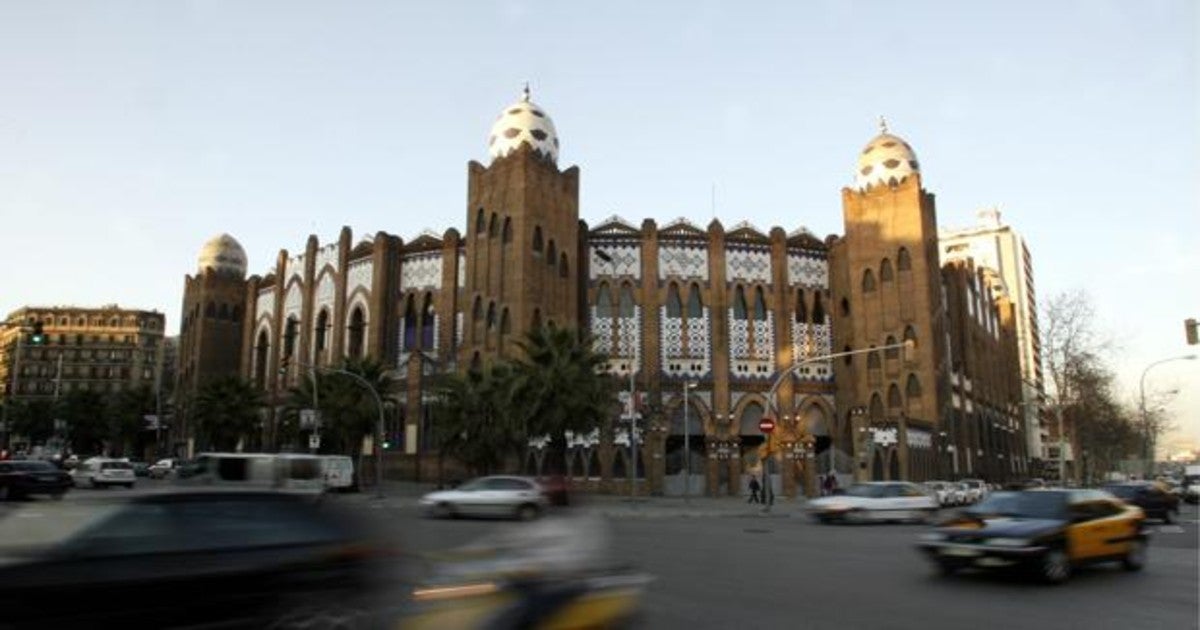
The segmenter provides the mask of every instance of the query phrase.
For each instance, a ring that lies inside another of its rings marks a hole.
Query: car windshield
[[[978,504],[966,510],[969,514],[980,517],[995,516],[1002,516],[1026,518],[1058,519],[1065,518],[1066,510],[1065,494],[1060,492],[1002,492],[993,494]]]
[[[484,489],[485,487],[486,480],[482,479],[476,479],[463,484],[457,488],[457,490],[466,491],[476,491]]]
[[[880,498],[885,496],[886,487],[882,485],[864,484],[855,484],[846,490],[845,494],[851,496],[869,498]]]

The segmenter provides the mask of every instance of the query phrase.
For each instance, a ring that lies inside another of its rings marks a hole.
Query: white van
[[[242,484],[292,490],[324,490],[321,458],[316,456],[296,454],[246,453],[201,453],[196,458],[197,470],[192,482],[199,484]]]
[[[107,486],[122,485],[128,488],[134,488],[136,479],[133,467],[127,459],[117,459],[97,457],[87,459],[74,468],[71,473],[74,485],[96,488]]]
[[[342,455],[327,455],[321,456],[322,476],[326,488],[335,491],[354,491],[357,487],[353,461],[351,457]]]

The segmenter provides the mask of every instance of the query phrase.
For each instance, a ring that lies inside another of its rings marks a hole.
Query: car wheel
[[[1139,571],[1145,566],[1147,558],[1147,546],[1144,540],[1139,539],[1131,542],[1128,550],[1122,561],[1122,566],[1129,571]]]
[[[530,504],[525,504],[518,507],[515,513],[516,519],[523,521],[529,521],[537,518],[540,512],[537,506]]]
[[[431,516],[442,519],[455,517],[456,514],[454,508],[448,503],[443,502],[435,505],[430,512]]]
[[[1047,582],[1053,584],[1057,584],[1065,581],[1070,577],[1071,569],[1070,561],[1065,549],[1060,547],[1055,547],[1047,551],[1041,558],[1039,564],[1039,572],[1042,579]]]

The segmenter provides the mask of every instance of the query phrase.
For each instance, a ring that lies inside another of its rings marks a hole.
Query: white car
[[[930,492],[934,493],[940,506],[945,507],[954,507],[962,504],[964,494],[957,484],[946,481],[929,481],[922,484],[924,487],[928,488]]]
[[[150,478],[155,479],[164,479],[171,475],[176,470],[176,460],[169,458],[161,459],[149,467],[148,472]]]
[[[353,491],[357,489],[357,482],[355,478],[353,461],[349,456],[329,455],[327,456],[320,456],[322,473],[326,489],[334,491]]]
[[[809,501],[806,508],[812,517],[821,522],[911,521],[922,522],[929,520],[940,509],[937,500],[917,484],[906,482],[868,482],[855,484],[840,494]]]
[[[970,504],[976,503],[984,499],[989,494],[987,485],[982,479],[961,479],[960,486],[964,493],[964,502]]]
[[[462,516],[512,517],[522,520],[530,520],[540,515],[549,503],[544,488],[534,480],[515,476],[491,476],[476,479],[454,489],[429,493],[420,499],[420,506],[427,515],[444,518]]]
[[[75,468],[71,474],[75,486],[86,486],[95,488],[118,485],[133,489],[136,479],[133,467],[128,460],[94,457],[84,461]]]

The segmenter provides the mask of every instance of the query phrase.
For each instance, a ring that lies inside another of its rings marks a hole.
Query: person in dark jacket
[[[760,485],[756,476],[752,475],[749,484],[751,495],[747,503],[760,503]]]

